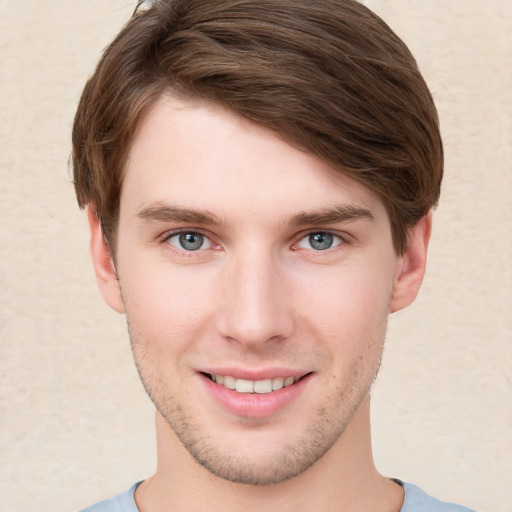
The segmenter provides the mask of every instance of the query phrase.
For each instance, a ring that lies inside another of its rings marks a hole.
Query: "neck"
[[[255,486],[230,482],[217,477],[198,464],[185,449],[161,415],[156,414],[158,462],[156,474],[141,484],[136,492],[136,500],[141,512],[161,511],[166,512],[197,512],[207,510],[213,512],[229,510],[233,512],[256,512],[267,509],[298,512],[314,510],[330,512],[371,510],[377,512],[398,512],[403,500],[403,491],[398,485],[380,475],[375,468],[371,447],[369,404],[369,395],[362,402],[343,434],[326,454],[302,474],[278,484]]]

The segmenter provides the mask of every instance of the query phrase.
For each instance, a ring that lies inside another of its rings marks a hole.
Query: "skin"
[[[162,98],[145,117],[133,141],[123,183],[115,265],[93,208],[88,208],[92,256],[101,291],[110,306],[127,317],[136,364],[144,384],[157,409],[158,468],[155,476],[137,488],[136,499],[140,510],[259,510],[263,507],[282,510],[399,510],[404,495],[400,487],[378,474],[372,460],[369,421],[369,391],[380,364],[389,313],[404,308],[414,300],[423,278],[432,216],[428,215],[412,228],[407,252],[399,257],[394,251],[389,220],[382,203],[372,192],[317,159],[294,148],[274,134],[218,106],[168,97]],[[253,416],[227,409],[211,392],[213,385],[204,374],[214,370],[219,373],[264,376],[273,372],[306,375],[293,397],[274,411]],[[200,241],[198,250],[186,250],[180,243],[179,232]],[[314,234],[328,240],[321,250],[312,245]]]

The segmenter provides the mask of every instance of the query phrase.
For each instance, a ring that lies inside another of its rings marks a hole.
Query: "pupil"
[[[324,250],[328,249],[332,246],[333,240],[333,236],[328,233],[316,233],[309,236],[309,240],[312,247],[317,250]]]
[[[180,244],[184,249],[192,251],[195,250],[200,249],[203,243],[204,236],[198,233],[182,233],[179,238]]]

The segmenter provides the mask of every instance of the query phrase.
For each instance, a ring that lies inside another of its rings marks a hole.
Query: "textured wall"
[[[85,218],[77,211],[67,169],[71,122],[80,92],[100,53],[134,8],[130,0],[20,0],[16,2],[0,0],[0,323],[0,508],[6,511],[69,512],[122,489],[153,471],[155,465],[152,408],[140,386],[131,358],[123,319],[107,309],[97,291],[88,257]],[[512,281],[511,277],[512,233],[511,192],[512,126],[512,2],[508,0],[369,0],[365,3],[382,15],[412,48],[438,102],[446,148],[446,175],[441,204],[437,213],[426,283],[416,304],[392,318],[382,371],[373,394],[373,425],[376,462],[383,473],[416,482],[435,495],[470,505],[482,511],[512,511]]]

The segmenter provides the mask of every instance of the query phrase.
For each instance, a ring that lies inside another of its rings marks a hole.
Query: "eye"
[[[177,248],[181,250],[188,251],[196,251],[202,249],[207,249],[212,247],[212,242],[204,235],[198,232],[190,231],[185,231],[172,234],[166,239],[170,244]]]
[[[301,239],[297,245],[297,246],[301,248],[312,249],[316,251],[322,251],[330,249],[339,245],[342,243],[342,239],[338,236],[328,232],[314,232]]]

